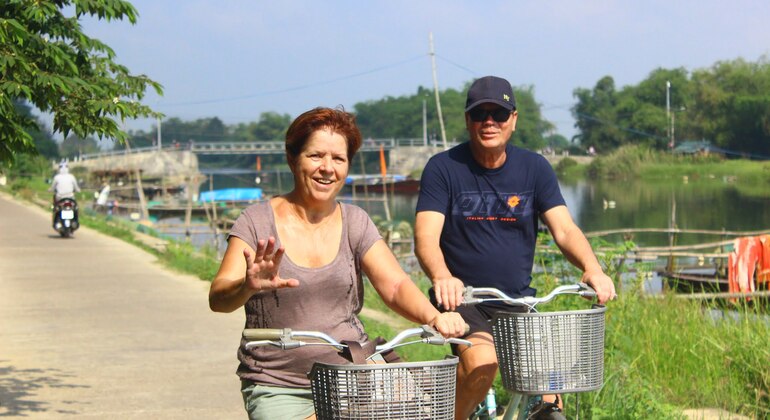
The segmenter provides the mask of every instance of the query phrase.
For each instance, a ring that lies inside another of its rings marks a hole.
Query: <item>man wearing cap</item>
[[[530,286],[537,233],[538,218],[543,220],[561,250],[570,262],[583,271],[582,279],[596,290],[600,304],[616,296],[613,282],[603,271],[582,231],[575,224],[566,207],[553,169],[543,156],[514,146],[508,142],[515,129],[518,116],[512,87],[507,80],[492,75],[476,80],[469,89],[465,109],[465,119],[470,141],[435,155],[428,162],[422,174],[415,226],[416,255],[423,269],[433,284],[431,295],[437,305],[448,311],[457,310],[471,327],[467,338],[473,343],[472,347],[460,346],[452,350],[461,357],[458,372],[456,419],[467,419],[476,405],[483,400],[497,372],[497,363],[489,320],[497,308],[493,303],[459,307],[465,285],[498,288],[510,296],[535,296],[535,290]]]

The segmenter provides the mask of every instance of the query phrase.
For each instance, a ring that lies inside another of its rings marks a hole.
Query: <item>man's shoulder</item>
[[[468,142],[464,142],[449,149],[434,154],[429,160],[429,162],[447,164],[452,162],[463,163],[467,162],[471,155],[469,144]]]
[[[546,164],[550,166],[550,164],[546,158],[541,154],[537,152],[526,149],[509,144],[508,143],[507,149],[507,153],[512,161],[517,161],[517,163]]]

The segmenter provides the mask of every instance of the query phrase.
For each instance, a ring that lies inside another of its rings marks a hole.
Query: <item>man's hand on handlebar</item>
[[[617,296],[614,284],[610,277],[601,271],[588,271],[583,274],[581,281],[592,287],[596,292],[596,294],[599,304],[604,304],[608,301],[616,298]]]
[[[453,311],[462,303],[464,288],[464,283],[459,279],[455,277],[447,277],[445,278],[438,278],[433,280],[433,287],[436,299],[438,304],[448,311]]]

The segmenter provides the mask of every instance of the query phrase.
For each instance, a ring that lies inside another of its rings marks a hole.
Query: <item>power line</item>
[[[236,101],[254,98],[280,94],[297,91],[344,81],[379,72],[407,64],[427,56],[425,53],[401,61],[348,75],[326,80],[286,88],[277,90],[271,90],[238,96],[203,100],[161,104],[164,107],[198,105]]]
[[[473,70],[454,62],[438,54],[435,54],[435,56],[452,65],[473,75],[474,76],[478,76],[479,73]]]

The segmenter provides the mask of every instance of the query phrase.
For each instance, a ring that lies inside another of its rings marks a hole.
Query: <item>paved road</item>
[[[210,312],[207,303],[208,284],[192,277],[171,272],[161,267],[153,256],[121,241],[85,228],[78,229],[73,239],[62,239],[50,228],[50,215],[39,208],[20,204],[0,192],[0,418],[58,419],[63,418],[136,419],[223,419],[244,418],[235,371],[235,353],[243,319],[242,313],[218,314]]]

